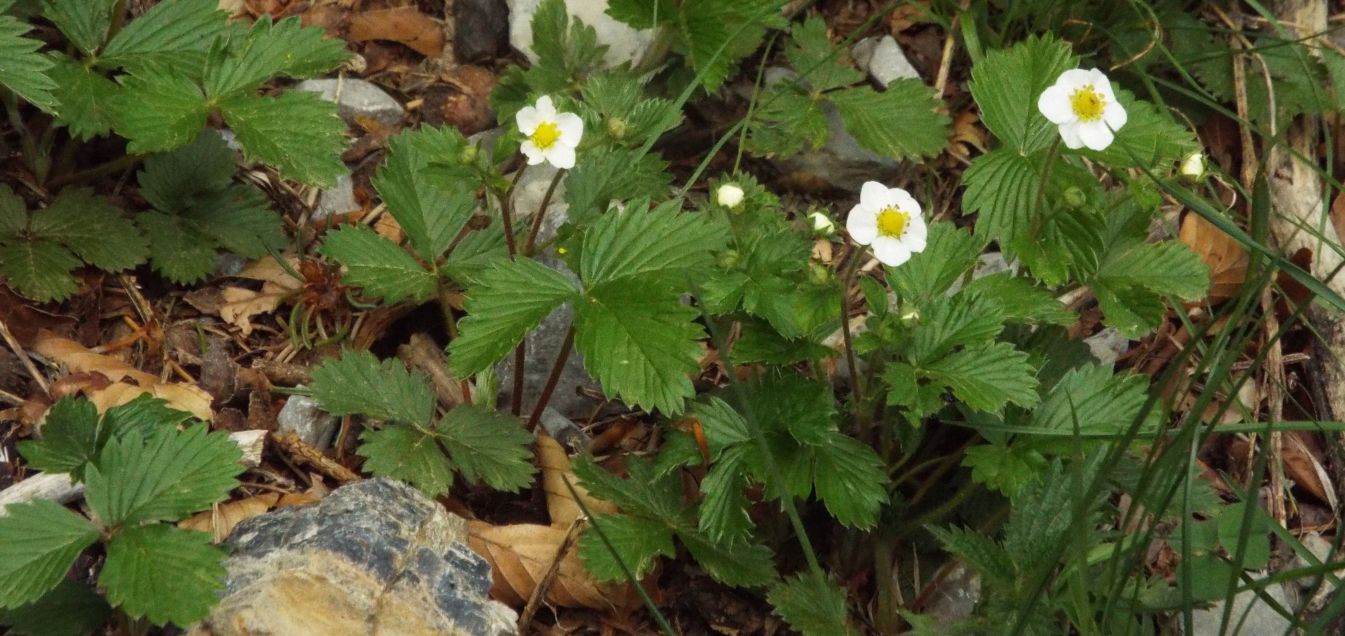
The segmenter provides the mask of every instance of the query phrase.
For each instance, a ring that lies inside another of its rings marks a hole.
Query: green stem
[[[840,319],[847,364],[854,402],[853,407],[856,416],[862,416],[862,402],[863,398],[862,379],[858,371],[853,345],[853,339],[849,323],[849,292],[854,282],[855,275],[863,258],[862,252],[863,248],[856,246],[853,252],[841,278],[842,282],[840,298]]]
[[[1044,201],[1047,181],[1051,173],[1055,162],[1059,155],[1061,140],[1058,135],[1049,149],[1039,177],[1037,193],[1033,209],[1035,214],[1033,226],[1029,235],[1035,238],[1054,217],[1053,213],[1042,216],[1039,212]]]
[[[563,177],[568,172],[564,169],[558,169],[550,183],[540,204],[534,215],[532,224],[523,249],[523,256],[530,256],[535,253],[534,248],[537,237],[554,193]]]

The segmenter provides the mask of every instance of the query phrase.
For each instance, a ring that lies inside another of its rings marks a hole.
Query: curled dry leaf
[[[442,54],[444,45],[443,27],[438,21],[422,13],[414,5],[396,8],[369,10],[350,16],[348,23],[348,37],[351,41],[360,42],[372,40],[394,41],[402,44],[429,58],[437,58]]]
[[[615,513],[619,510],[611,503],[591,497],[579,484],[573,472],[569,457],[563,447],[550,436],[539,434],[537,438],[537,456],[542,474],[543,484],[552,525],[564,531],[576,519],[584,514],[564,482],[567,478],[581,498],[584,506],[593,514]]]
[[[219,543],[225,540],[240,523],[274,509],[311,504],[319,501],[324,493],[310,489],[309,491],[297,493],[266,493],[220,504],[210,510],[201,512],[176,524],[180,528],[212,533],[214,542]]]
[[[1248,265],[1248,253],[1244,246],[1196,213],[1187,213],[1182,222],[1179,235],[1180,240],[1193,250],[1210,269],[1211,287],[1208,296],[1210,301],[1215,302],[1235,297],[1246,278]]]
[[[468,523],[468,540],[470,547],[488,561],[492,570],[493,585],[491,591],[492,597],[514,607],[522,607],[538,584],[546,575],[567,532],[567,528],[534,524],[517,524],[498,526],[471,519]],[[598,584],[585,570],[573,545],[562,557],[556,575],[547,591],[546,603],[564,607],[581,607],[623,613],[639,602],[630,586]]]
[[[100,373],[113,382],[103,388],[96,388],[90,383],[84,390],[86,395],[101,411],[130,401],[141,394],[148,394],[166,400],[171,407],[191,413],[196,418],[207,421],[213,419],[210,395],[199,387],[184,383],[162,382],[156,376],[140,371],[118,358],[94,352],[75,341],[64,338],[42,329],[33,342],[33,350],[41,355],[66,367],[74,373]]]
[[[268,256],[251,263],[238,273],[235,277],[263,281],[261,291],[255,291],[244,287],[228,286],[221,288],[221,301],[216,313],[227,323],[236,326],[244,336],[250,335],[253,329],[250,319],[255,316],[268,313],[279,308],[284,301],[302,286],[303,281],[294,277],[275,259]],[[289,266],[296,271],[299,267],[299,260],[292,256],[286,256]]]
[[[1286,476],[1320,501],[1327,503],[1333,511],[1338,510],[1338,503],[1332,481],[1321,460],[1321,450],[1308,433],[1300,431],[1284,433],[1282,448],[1282,460]]]

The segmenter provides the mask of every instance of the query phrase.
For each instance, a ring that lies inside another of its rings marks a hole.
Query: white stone
[[[385,126],[394,127],[400,122],[404,114],[404,108],[398,101],[377,86],[365,80],[352,78],[322,79],[306,80],[294,87],[298,90],[318,93],[325,100],[337,103],[339,115],[349,123],[354,123],[356,118],[366,118],[374,120]]]
[[[316,221],[322,220],[332,216],[360,210],[361,206],[355,197],[352,177],[348,174],[340,175],[333,185],[320,193],[316,204],[311,216],[311,220]]]
[[[1218,634],[1225,636],[1255,636],[1292,633],[1293,623],[1277,612],[1252,589],[1235,595],[1226,631],[1220,631],[1226,603],[1223,599],[1214,602],[1211,607],[1193,610],[1193,635]],[[1281,584],[1270,584],[1263,589],[1263,593],[1276,602],[1279,606],[1292,609],[1296,606],[1289,600]],[[1263,579],[1265,574],[1253,575],[1254,579]]]
[[[1113,327],[1108,327],[1097,333],[1087,338],[1083,341],[1088,345],[1093,356],[1097,358],[1103,366],[1113,366],[1121,354],[1125,352],[1129,345],[1130,340]]]
[[[919,73],[910,63],[900,46],[892,36],[888,35],[880,39],[866,38],[855,45],[852,49],[852,54],[860,68],[865,71],[884,88],[898,79],[920,79]]]
[[[292,431],[305,443],[320,450],[327,448],[331,443],[337,424],[337,418],[323,410],[315,399],[300,395],[290,396],[277,416],[278,431],[281,435]]]
[[[607,46],[603,61],[607,66],[612,67],[628,62],[634,65],[639,64],[646,52],[652,49],[656,32],[649,29],[637,30],[607,15],[608,2],[604,0],[566,0],[565,5],[572,20],[576,18],[595,29],[599,43]],[[537,56],[532,47],[532,19],[542,0],[508,0],[510,15],[510,44],[521,52],[532,62],[537,62]]]

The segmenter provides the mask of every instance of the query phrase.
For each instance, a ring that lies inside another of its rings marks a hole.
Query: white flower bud
[[[743,189],[735,184],[729,183],[719,186],[716,192],[716,200],[719,205],[732,209],[741,205],[745,195]]]
[[[1192,182],[1202,180],[1206,173],[1206,158],[1202,151],[1196,151],[1185,158],[1181,163],[1179,171],[1182,177]]]
[[[824,212],[816,211],[809,215],[813,229],[818,235],[831,237],[837,231],[834,223]]]

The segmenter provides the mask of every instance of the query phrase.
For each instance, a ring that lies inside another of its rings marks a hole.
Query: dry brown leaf
[[[219,543],[228,537],[239,523],[267,512],[277,504],[281,497],[280,493],[266,493],[245,498],[240,500],[227,502],[214,506],[212,510],[204,511],[183,520],[177,524],[179,528],[212,533],[214,542]]]
[[[558,548],[565,538],[568,529],[536,524],[518,524],[499,526],[476,520],[468,520],[468,545],[490,564],[494,583],[491,590],[492,597],[514,607],[523,606],[541,579],[547,574]],[[597,583],[584,568],[573,545],[563,556],[556,575],[547,591],[546,601],[553,605],[565,607],[585,607],[605,611],[624,611],[633,606],[634,592],[628,585],[610,585]]]
[[[347,39],[358,42],[373,40],[381,40],[398,42],[430,58],[438,58],[443,52],[444,42],[442,25],[436,20],[422,13],[414,6],[365,11],[351,16],[348,22]]]
[[[564,530],[576,519],[584,514],[564,482],[567,478],[580,496],[585,507],[593,514],[606,514],[615,513],[620,510],[611,503],[591,497],[581,485],[575,476],[567,453],[559,443],[545,434],[539,434],[537,438],[537,455],[542,474],[544,491],[546,495],[552,526]]]
[[[1283,434],[1282,452],[1281,457],[1286,476],[1320,501],[1327,503],[1333,511],[1338,509],[1338,504],[1329,474],[1325,469],[1319,457],[1320,450],[1316,453],[1305,443],[1306,433],[1294,431]]]
[[[213,412],[211,406],[213,399],[209,393],[200,387],[183,383],[159,383],[144,387],[123,383],[114,383],[105,388],[89,392],[85,394],[100,412],[128,403],[141,395],[146,394],[165,400],[170,407],[190,413],[199,420],[208,421],[213,420]]]
[[[39,354],[66,366],[70,371],[78,373],[87,372],[101,373],[114,383],[127,378],[141,385],[155,384],[159,381],[157,377],[139,370],[117,358],[93,352],[79,343],[59,336],[46,330],[40,330],[33,343],[33,350]]]
[[[1248,254],[1244,246],[1196,213],[1188,213],[1183,220],[1179,234],[1180,240],[1197,253],[1210,270],[1211,287],[1208,296],[1209,300],[1216,301],[1231,298],[1236,296],[1246,278],[1248,263]]]
[[[279,308],[287,293],[269,294],[238,287],[222,287],[221,291],[222,301],[218,309],[219,316],[227,323],[238,327],[243,337],[252,334],[253,327],[250,319],[255,316],[271,312]]]
[[[955,115],[949,149],[953,155],[964,158],[970,157],[971,150],[974,149],[980,152],[985,152],[988,145],[988,131],[980,123],[979,115],[973,111],[965,111]]]
[[[198,386],[182,383],[162,382],[155,376],[138,370],[118,358],[94,352],[75,341],[64,338],[42,329],[33,342],[33,350],[77,373],[100,373],[114,382],[99,389],[90,384],[82,389],[100,411],[128,402],[144,393],[166,400],[171,407],[191,413],[196,418],[207,421],[213,419],[212,397]],[[133,384],[121,381],[130,380]]]

